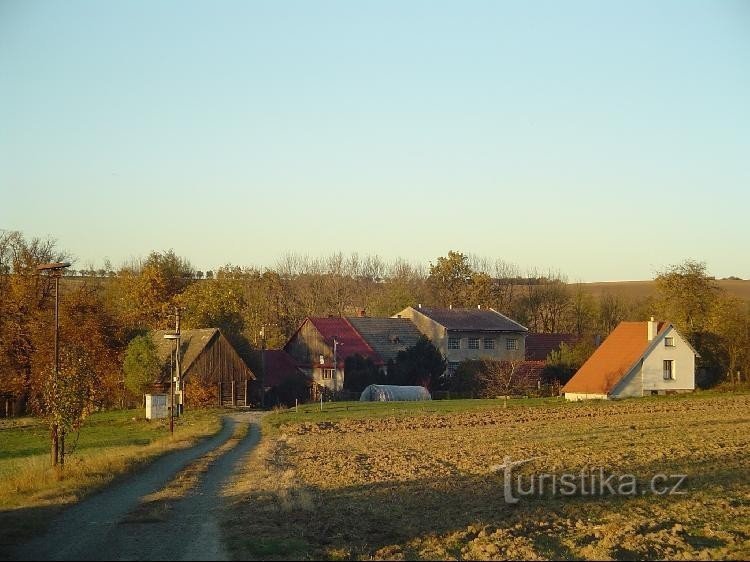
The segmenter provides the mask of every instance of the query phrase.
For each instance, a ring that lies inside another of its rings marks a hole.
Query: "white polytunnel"
[[[420,386],[377,385],[372,384],[365,388],[360,397],[360,401],[380,401],[384,402],[395,401],[412,401],[431,400],[431,395],[424,387]]]

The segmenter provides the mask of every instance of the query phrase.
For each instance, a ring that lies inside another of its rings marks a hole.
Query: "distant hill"
[[[607,282],[583,283],[582,285],[589,293],[598,298],[605,294],[614,294],[629,300],[641,299],[655,295],[656,291],[656,286],[653,280],[647,281],[629,281]],[[717,285],[728,293],[736,296],[746,301],[750,301],[750,280],[725,280],[717,280]]]

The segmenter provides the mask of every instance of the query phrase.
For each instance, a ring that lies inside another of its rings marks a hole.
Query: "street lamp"
[[[170,372],[170,433],[173,434],[174,430],[174,421],[175,399],[174,387],[175,377],[174,373]],[[166,340],[176,340],[176,364],[177,378],[179,377],[180,367],[179,359],[180,339],[180,333],[168,333],[163,336]]]
[[[48,276],[54,278],[55,282],[54,342],[54,381],[53,407],[57,407],[57,382],[59,370],[59,281],[63,270],[71,265],[69,262],[54,262],[37,266],[36,270],[40,272],[45,271],[49,272]],[[52,440],[51,453],[53,465],[57,466],[59,458],[61,464],[64,464],[64,428],[62,432],[62,440],[60,439],[59,428],[55,422],[52,427],[52,431],[51,440]],[[60,450],[60,445],[62,441],[62,453]]]

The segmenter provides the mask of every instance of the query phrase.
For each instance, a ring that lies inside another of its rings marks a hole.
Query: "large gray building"
[[[445,357],[450,371],[454,371],[460,362],[470,359],[523,360],[525,352],[525,338],[528,332],[527,328],[493,309],[439,308],[420,307],[408,307],[393,317],[411,320],[418,329],[429,338]]]

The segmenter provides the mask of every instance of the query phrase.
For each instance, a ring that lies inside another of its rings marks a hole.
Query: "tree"
[[[0,315],[0,392],[16,398],[16,413],[24,412],[29,401],[38,402],[39,387],[34,386],[34,364],[47,368],[53,361],[50,326],[54,304],[53,284],[50,278],[37,272],[36,267],[43,263],[64,261],[67,257],[66,253],[58,250],[54,240],[34,238],[28,240],[19,232],[13,231],[0,234]]]
[[[97,379],[91,356],[81,346],[69,345],[61,353],[59,370],[56,374],[51,366],[43,370],[43,389],[37,409],[47,420],[53,436],[58,437],[53,449],[53,464],[63,467],[66,453],[65,442],[66,435],[80,429],[85,419],[92,409]]]
[[[118,315],[125,325],[143,329],[156,329],[164,326],[167,318],[166,310],[171,309],[177,295],[181,294],[194,280],[194,270],[188,261],[177,256],[173,251],[153,252],[141,263],[135,263],[123,266],[118,273],[113,289],[119,298],[113,300],[116,304]]]
[[[466,305],[467,287],[471,280],[474,273],[469,263],[469,257],[459,252],[449,251],[447,257],[438,257],[436,263],[430,265],[427,283],[431,290],[436,303],[442,306],[454,305],[461,306]]]
[[[366,358],[358,354],[345,358],[344,390],[361,393],[366,387],[372,384],[383,384],[385,381],[378,368],[370,358]]]
[[[162,369],[162,363],[158,355],[156,347],[150,334],[134,337],[127,347],[123,363],[123,367],[126,388],[136,396],[144,395],[151,386],[157,381]]]
[[[656,304],[661,317],[670,321],[684,334],[689,338],[693,335],[706,330],[710,321],[711,308],[715,305],[719,290],[713,277],[708,275],[706,263],[692,260],[687,260],[680,264],[672,265],[657,273],[655,280],[658,296]]]
[[[719,346],[724,357],[724,379],[732,385],[740,382],[737,378],[737,373],[744,364],[747,378],[747,365],[750,359],[750,306],[737,297],[721,294],[714,303],[711,321],[711,331],[719,337]]]
[[[404,385],[416,385],[423,386],[429,390],[443,390],[448,388],[448,381],[444,376],[447,365],[445,360],[440,352],[427,337],[423,336],[413,346],[398,353],[393,371],[388,373],[388,380],[391,384]]]
[[[583,339],[574,345],[570,346],[563,342],[557,350],[553,350],[547,357],[543,375],[545,382],[553,382],[555,380],[561,384],[566,384],[579,368],[585,363],[595,350],[595,347],[589,339]]]
[[[470,360],[464,361],[458,366],[450,387],[453,392],[467,393],[477,398],[494,398],[527,391],[532,387],[536,388],[537,381],[529,378],[530,372],[522,368],[523,361],[519,359],[510,361],[482,360]]]

